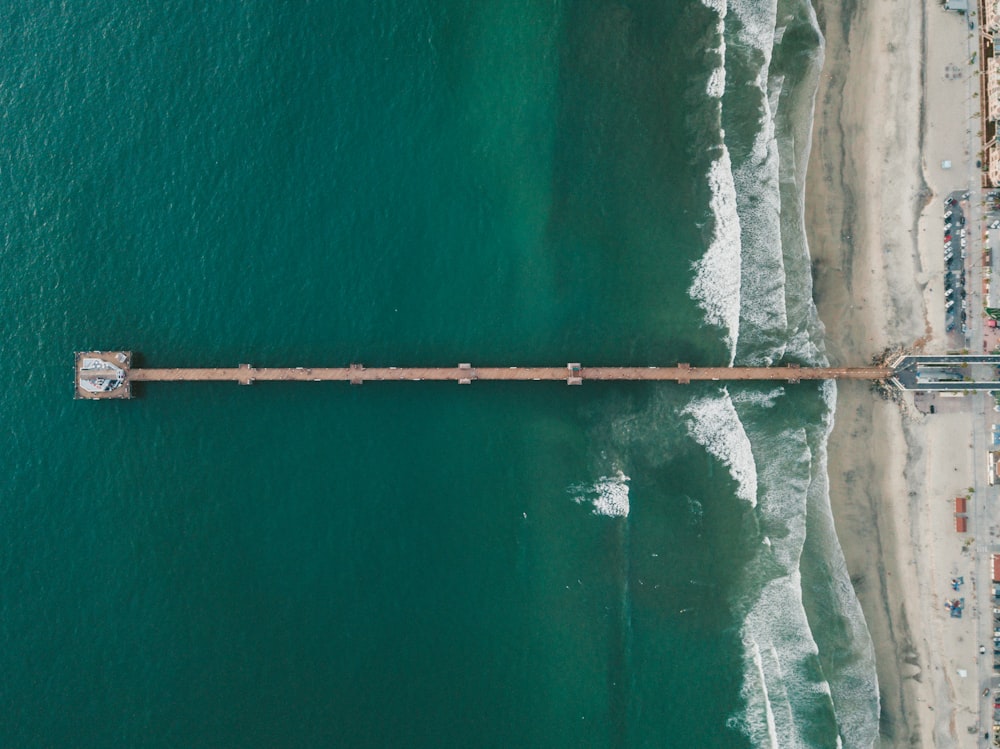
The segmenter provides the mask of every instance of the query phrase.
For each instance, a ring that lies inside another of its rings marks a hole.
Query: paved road
[[[1000,365],[1000,355],[906,355],[897,361],[897,367],[904,366],[906,362],[925,363],[934,363],[938,362],[951,365],[957,363],[965,362],[970,363],[984,363]]]
[[[980,382],[953,381],[949,382],[919,383],[919,386],[902,386],[906,389],[910,390],[946,392],[962,392],[966,391],[987,392],[1000,391],[1000,381]]]

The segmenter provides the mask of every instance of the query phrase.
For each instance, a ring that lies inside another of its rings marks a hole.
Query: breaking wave
[[[740,632],[744,647],[743,712],[733,720],[757,747],[810,747],[833,730],[837,746],[870,747],[876,738],[878,721],[878,691],[874,676],[873,651],[862,613],[853,591],[834,530],[828,492],[826,445],[833,421],[835,386],[828,382],[821,391],[824,408],[821,423],[774,429],[773,420],[759,418],[761,410],[772,407],[781,389],[773,389],[766,398],[737,397],[738,412],[755,455],[759,479],[759,502],[756,512],[762,535],[755,561],[746,568],[740,604],[746,611]],[[821,621],[812,622],[803,599],[803,573],[801,567],[808,537],[812,558],[822,558],[822,581],[828,601]],[[824,671],[819,635],[834,648],[849,641],[850,651],[837,650],[832,671]],[[844,628],[839,635],[826,632],[832,625]]]
[[[829,707],[829,684],[815,677],[818,648],[813,638],[803,603],[799,562],[806,535],[806,501],[811,480],[812,456],[805,429],[793,428],[774,434],[757,433],[753,435],[756,451],[764,457],[761,478],[762,488],[758,513],[761,525],[769,530],[769,544],[761,544],[757,561],[749,571],[748,589],[759,590],[751,600],[741,633],[745,649],[744,681],[742,690],[745,706],[744,728],[756,746],[791,748],[810,746],[805,736],[810,729],[807,720],[817,699]],[[754,581],[752,577],[764,575],[764,580]]]
[[[736,346],[739,337],[741,278],[741,257],[740,222],[736,207],[736,191],[728,149],[723,142],[720,157],[712,163],[708,175],[711,192],[710,207],[715,219],[711,242],[704,256],[694,264],[695,274],[689,293],[702,309],[708,322],[725,330],[725,339],[730,352],[730,365],[735,360]]]
[[[750,151],[737,166],[734,176],[738,196],[737,205],[742,232],[743,262],[741,269],[742,300],[741,309],[742,349],[739,357],[744,363],[771,364],[785,354],[784,340],[788,325],[785,296],[786,272],[783,255],[786,250],[781,223],[782,200],[779,185],[779,162],[774,117],[781,91],[781,78],[771,78],[770,69],[775,32],[777,1],[750,4],[737,0],[732,7],[733,15],[738,20],[739,55],[757,66],[757,74],[751,85],[756,89],[758,114],[757,131]]]
[[[757,746],[779,749],[777,726],[769,694],[762,655],[758,644],[753,639],[748,640],[744,637],[743,641],[753,667],[745,677],[742,693],[748,708],[746,716],[741,723],[744,732],[755,738]]]
[[[573,501],[579,504],[590,504],[593,514],[611,517],[627,517],[629,513],[629,485],[630,478],[619,469],[612,477],[603,476],[590,484],[574,484],[568,490],[573,496]]]
[[[721,98],[725,91],[725,84],[726,80],[725,71],[726,53],[725,30],[724,18],[721,18],[717,21],[716,32],[720,41],[717,50],[720,57],[720,62],[710,75],[706,90],[709,97],[717,99]]]
[[[737,483],[736,495],[756,507],[757,501],[757,472],[751,445],[727,390],[723,389],[720,396],[696,398],[683,409],[682,414],[688,417],[686,424],[691,437],[729,468],[730,473]]]
[[[695,276],[689,291],[690,297],[699,303],[707,322],[723,329],[725,341],[730,353],[730,365],[735,361],[737,342],[739,338],[742,258],[740,220],[737,210],[737,196],[730,154],[725,142],[725,130],[719,126],[719,157],[710,165],[707,177],[710,189],[710,208],[714,221],[709,247],[703,257],[694,263]],[[703,0],[704,4],[719,14],[715,30],[720,43],[717,48],[719,63],[711,72],[706,85],[706,94],[717,102],[717,115],[721,121],[722,105],[726,82],[726,53],[725,20],[728,10],[727,0]]]
[[[761,415],[788,395],[785,388],[723,390],[719,397],[697,398],[683,409],[689,434],[727,467],[738,485],[737,496],[754,504],[761,542],[744,574],[741,635],[744,647],[743,712],[733,719],[757,747],[786,748],[833,742],[852,747],[870,747],[878,732],[878,696],[870,640],[846,570],[829,509],[826,443],[832,423],[834,386],[822,389],[826,409],[820,424],[792,418],[782,430],[765,426],[779,420],[779,414]],[[710,208],[715,220],[709,248],[698,264],[689,294],[700,304],[707,322],[725,329],[733,363],[770,365],[788,356],[811,362],[823,362],[822,331],[812,298],[812,278],[804,222],[804,184],[822,42],[810,49],[802,40],[820,32],[808,0],[702,0],[719,14],[722,65],[749,72],[744,85],[727,94],[725,73],[711,72],[706,91],[719,107],[721,152],[709,169]],[[814,585],[816,559],[822,558],[824,611],[834,610],[838,624],[811,620],[803,599],[803,554],[808,544],[810,585]],[[849,643],[850,652],[824,659],[838,644]],[[737,42],[726,45],[726,32],[731,30]],[[783,43],[795,51],[778,51]]]
[[[741,390],[731,394],[731,398],[734,404],[750,404],[766,408],[771,408],[776,404],[777,400],[785,394],[785,389],[782,387],[778,387],[766,392],[762,392],[758,390],[752,389]]]
[[[724,66],[720,66],[711,73],[706,89],[706,93],[713,98],[721,98],[725,89],[725,70]]]
[[[703,4],[707,7],[717,12],[721,18],[725,19],[728,9],[728,5],[727,0],[702,0]]]

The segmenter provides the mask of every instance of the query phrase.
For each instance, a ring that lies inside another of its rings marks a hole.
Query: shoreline
[[[908,65],[911,71],[923,71],[924,7],[875,7],[818,0],[816,12],[825,40],[825,56],[818,86],[806,191],[806,223],[814,274],[814,293],[831,363],[868,361],[871,356],[894,344],[909,344],[927,332],[920,292],[919,263],[906,264],[905,257],[916,255],[915,228],[927,193],[919,165],[923,144],[923,77],[872,76],[874,70]],[[879,746],[930,745],[918,707],[931,681],[923,672],[927,660],[921,623],[909,612],[916,569],[910,545],[905,543],[914,497],[904,477],[915,475],[908,456],[919,453],[919,436],[906,428],[899,407],[874,397],[868,386],[839,383],[834,427],[828,442],[830,497],[837,533],[874,647],[880,699]],[[915,227],[908,242],[890,240],[883,232],[888,225]],[[895,188],[897,200],[881,204],[883,190]],[[918,121],[922,127],[907,132],[899,123]],[[881,103],[895,100],[896,117]],[[910,59],[891,60],[897,54]]]

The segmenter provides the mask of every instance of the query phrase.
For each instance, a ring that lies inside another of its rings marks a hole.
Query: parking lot
[[[983,248],[987,256],[988,267],[992,273],[992,265],[995,261],[996,252],[993,245],[1000,237],[1000,191],[992,191],[985,194],[983,207],[985,231]],[[990,299],[986,300],[986,306],[995,307],[1000,306],[1000,300],[991,285]]]
[[[967,315],[965,259],[969,240],[966,224],[966,213],[965,204],[969,196],[968,192],[954,191],[944,200],[944,279],[945,311],[945,327],[949,338],[954,344],[963,345],[967,330]]]

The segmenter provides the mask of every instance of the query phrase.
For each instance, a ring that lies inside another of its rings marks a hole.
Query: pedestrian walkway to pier
[[[336,368],[259,368],[246,364],[225,368],[131,368],[132,352],[104,352],[96,351],[76,354],[76,397],[92,399],[130,398],[132,382],[228,381],[248,385],[258,382],[345,382],[357,385],[369,382],[410,381],[452,381],[466,386],[476,381],[562,381],[572,385],[580,385],[587,381],[660,381],[686,384],[697,381],[780,381],[795,383],[805,380],[888,380],[894,373],[887,367],[837,368],[814,368],[791,365],[776,367],[694,367],[683,363],[673,367],[585,367],[577,362],[555,367],[474,367],[466,362],[453,367],[366,367],[360,364]]]
[[[969,391],[1000,391],[1000,355],[907,355],[899,358],[892,364],[893,374],[890,381],[903,390],[956,392]]]

